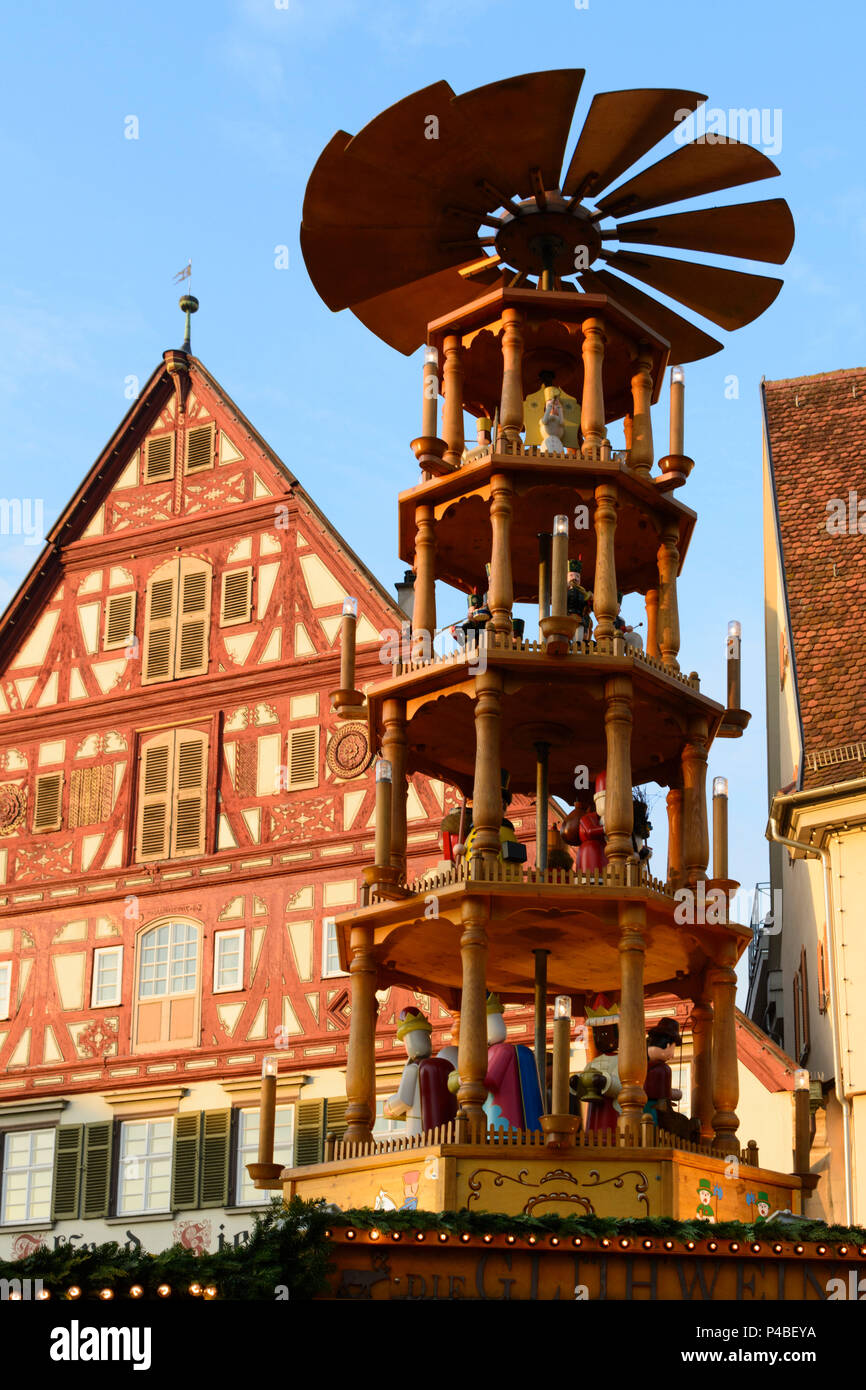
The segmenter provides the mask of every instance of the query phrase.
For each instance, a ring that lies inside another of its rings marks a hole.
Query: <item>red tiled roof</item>
[[[828,502],[840,498],[848,509],[850,491],[866,502],[866,367],[801,378],[764,382],[765,411],[804,742],[803,787],[821,786],[865,775],[864,762],[854,759],[811,768],[809,756],[866,740],[866,651],[860,626],[866,606],[866,506],[861,522],[864,533],[833,534],[828,529]]]

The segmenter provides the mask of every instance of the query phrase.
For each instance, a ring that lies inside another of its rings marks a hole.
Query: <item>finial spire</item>
[[[184,294],[179,301],[179,306],[185,313],[185,333],[182,350],[188,353],[191,351],[191,315],[197,311],[199,307],[199,303],[198,299],[190,294]]]

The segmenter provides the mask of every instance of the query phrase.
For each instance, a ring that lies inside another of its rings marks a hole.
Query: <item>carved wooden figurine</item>
[[[456,1098],[447,1083],[453,1068],[452,1063],[442,1056],[432,1057],[432,1025],[417,1008],[409,1007],[401,1012],[396,1038],[404,1043],[408,1056],[397,1094],[384,1101],[383,1112],[386,1118],[405,1120],[407,1134],[417,1134],[447,1123],[456,1117]]]

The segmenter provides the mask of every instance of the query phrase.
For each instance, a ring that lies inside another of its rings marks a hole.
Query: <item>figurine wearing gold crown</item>
[[[383,1112],[386,1118],[406,1121],[406,1133],[417,1134],[447,1123],[456,1117],[457,1104],[455,1096],[447,1084],[454,1065],[446,1056],[432,1057],[432,1025],[419,1009],[408,1007],[401,1011],[397,1032],[397,1039],[404,1043],[408,1056],[397,1093],[384,1101]]]
[[[489,1095],[484,1107],[490,1127],[497,1129],[515,1128],[529,1130],[540,1129],[540,1118],[544,1108],[534,1055],[526,1045],[508,1043],[502,1003],[497,995],[488,993],[487,1002],[488,1065],[485,1080]]]
[[[618,1069],[618,1009],[603,995],[597,995],[586,1005],[586,1019],[592,1033],[596,1054],[587,1064],[586,1068],[571,1084],[579,1099],[588,1102],[586,1130],[592,1132],[616,1129],[620,1108],[617,1100],[621,1087]]]

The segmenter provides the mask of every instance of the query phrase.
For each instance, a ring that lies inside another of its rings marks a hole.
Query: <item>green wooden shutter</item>
[[[231,1109],[204,1112],[203,1120],[200,1207],[222,1206],[227,1202],[229,1177]]]
[[[173,1208],[194,1208],[198,1206],[201,1112],[178,1115],[175,1124],[174,1154],[171,1203]]]
[[[323,1144],[325,1101],[321,1099],[297,1104],[297,1127],[295,1145],[295,1165],[313,1164],[321,1161],[323,1152]]]
[[[84,1128],[84,1165],[82,1219],[105,1217],[108,1213],[111,1168],[113,1121],[86,1124]]]
[[[337,1139],[342,1139],[347,1127],[346,1113],[348,1104],[348,1099],[328,1099],[326,1105],[325,1134],[335,1134]]]
[[[78,1217],[81,1176],[81,1158],[84,1126],[80,1125],[59,1126],[56,1132],[54,1163],[52,1212],[52,1220],[74,1219]]]

